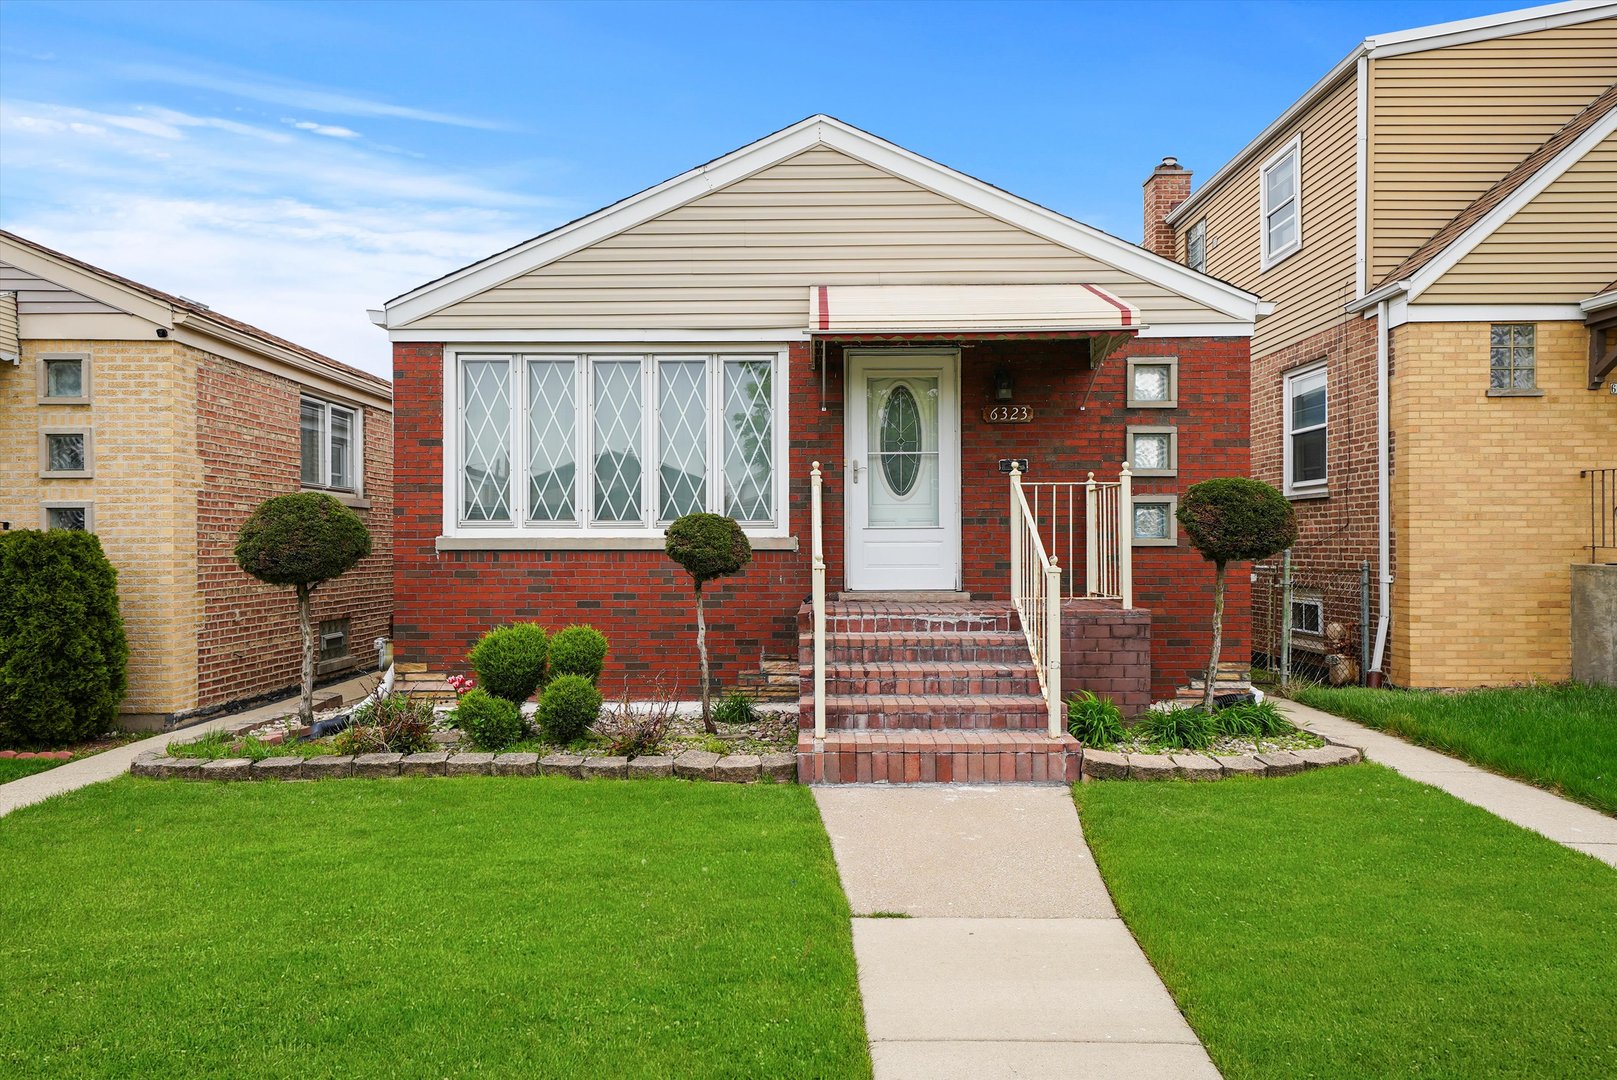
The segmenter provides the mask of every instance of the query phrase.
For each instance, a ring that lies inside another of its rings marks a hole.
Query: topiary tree
[[[1208,712],[1213,710],[1221,645],[1226,569],[1228,562],[1253,561],[1271,556],[1292,545],[1298,536],[1294,508],[1281,492],[1267,483],[1242,477],[1208,479],[1189,488],[1180,503],[1176,516],[1196,549],[1215,565],[1214,603],[1210,659],[1205,682],[1203,705]]]
[[[712,513],[692,513],[677,519],[667,528],[665,549],[671,559],[686,569],[694,583],[697,619],[697,640],[701,669],[701,695],[704,730],[712,735],[718,733],[710,710],[710,682],[703,595],[703,585],[710,580],[739,572],[752,558],[751,545],[740,526],[732,518]]]
[[[128,650],[117,597],[116,574],[93,533],[65,530],[0,532],[0,748],[36,749],[74,743],[103,733],[116,725],[118,706],[125,692]]]
[[[359,516],[332,496],[319,492],[302,492],[271,497],[259,506],[242,525],[234,551],[236,562],[248,574],[269,584],[295,587],[302,647],[300,718],[305,725],[312,723],[315,648],[310,613],[312,591],[319,585],[340,576],[371,552],[371,537]]]
[[[598,683],[608,650],[608,640],[599,630],[587,625],[571,625],[557,632],[550,640],[549,660],[552,677],[570,674],[580,675]]]
[[[565,745],[583,736],[592,724],[599,720],[603,701],[602,694],[591,680],[582,675],[566,674],[552,680],[542,694],[537,713],[537,725],[542,736],[549,742],[556,745]]]
[[[550,642],[546,631],[537,623],[515,623],[507,626],[494,628],[484,634],[469,653],[468,660],[477,676],[479,685],[490,693],[519,705],[527,700],[546,680]]]

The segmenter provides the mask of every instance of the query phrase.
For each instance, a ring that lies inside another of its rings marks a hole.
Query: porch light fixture
[[[1002,368],[995,373],[994,392],[995,400],[1002,402],[1011,402],[1014,397],[1014,383],[1009,369]]]

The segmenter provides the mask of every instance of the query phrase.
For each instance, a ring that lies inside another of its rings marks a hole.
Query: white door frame
[[[849,349],[844,353],[844,528],[846,587],[850,592],[912,589],[959,590],[962,582],[961,449],[960,349],[956,348],[917,348]],[[866,557],[867,487],[872,458],[869,452],[868,411],[865,393],[866,375],[872,370],[914,371],[937,370],[942,398],[938,411],[939,467],[939,527],[943,544],[939,565],[931,578],[921,573],[907,581],[895,576],[891,567],[872,567]],[[856,483],[853,472],[856,462],[861,472]]]

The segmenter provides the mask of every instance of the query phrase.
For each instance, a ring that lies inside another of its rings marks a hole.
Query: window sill
[[[1490,398],[1526,398],[1543,397],[1545,392],[1541,389],[1491,389],[1486,390],[1486,396]]]
[[[340,671],[348,670],[357,666],[357,657],[349,655],[341,657],[336,657],[325,660],[318,661],[316,665],[316,675],[321,676]]]
[[[1268,271],[1278,266],[1294,255],[1301,251],[1303,245],[1299,243],[1271,256],[1266,256],[1260,259],[1260,273]]]
[[[1139,401],[1129,400],[1126,404],[1126,409],[1171,409],[1177,408],[1177,400],[1163,401]]]
[[[662,535],[641,537],[561,536],[436,537],[435,547],[438,552],[455,551],[665,551],[666,540]],[[799,551],[797,536],[782,537],[749,537],[753,551]]]
[[[42,406],[90,406],[91,400],[87,397],[38,397],[38,404]]]
[[[371,509],[371,502],[368,498],[354,493],[338,491],[324,488],[304,486],[300,489],[305,492],[315,492],[330,495],[345,505],[353,509],[366,510]]]
[[[1179,547],[1178,538],[1164,539],[1132,538],[1131,546],[1137,548],[1162,548]]]
[[[1285,492],[1286,499],[1293,501],[1301,501],[1325,499],[1329,497],[1329,489],[1323,487],[1318,489],[1290,490]]]

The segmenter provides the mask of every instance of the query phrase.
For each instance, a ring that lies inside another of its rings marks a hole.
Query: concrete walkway
[[[853,913],[853,937],[876,1080],[997,1080],[1001,1078],[1217,1078],[1218,1072],[1114,908],[1082,835],[1074,805],[1066,786],[818,787],[814,790]]]
[[[143,752],[163,749],[174,739],[191,740],[206,732],[229,726],[270,719],[295,710],[294,698],[287,698],[264,706],[211,718],[201,723],[134,742],[0,785],[0,818],[18,808],[36,803],[52,796],[111,779],[127,772],[131,763]],[[318,689],[317,701],[340,693],[345,702],[355,701],[372,689],[378,680],[376,675],[370,674]]]
[[[1274,699],[1280,707],[1298,726],[1361,750],[1367,760],[1378,762],[1414,780],[1431,785],[1513,823],[1617,867],[1617,819],[1525,783],[1500,776],[1451,757],[1296,702]]]

